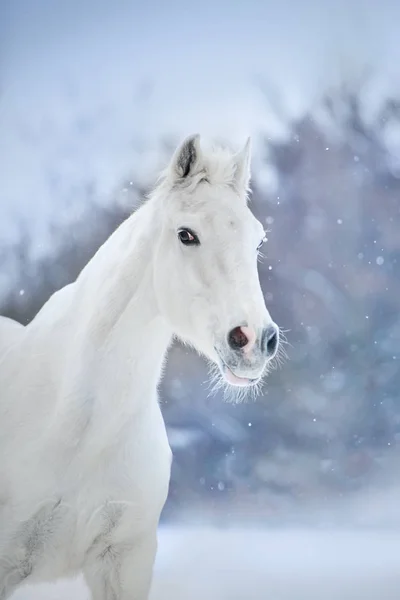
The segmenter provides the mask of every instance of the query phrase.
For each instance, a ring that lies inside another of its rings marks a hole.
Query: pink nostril
[[[241,349],[246,353],[250,353],[254,346],[257,338],[256,333],[252,328],[248,327],[242,327],[240,328],[242,332],[247,338],[247,344]]]
[[[252,328],[244,326],[240,328],[240,326],[233,329],[228,336],[228,340],[231,347],[236,350],[241,350],[245,353],[249,353],[253,348],[255,344],[257,336],[255,332]]]

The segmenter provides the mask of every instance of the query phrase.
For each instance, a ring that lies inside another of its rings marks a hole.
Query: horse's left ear
[[[175,152],[171,162],[170,170],[172,171],[172,175],[174,179],[185,179],[197,172],[200,166],[202,157],[200,145],[200,134],[195,134],[186,138],[180,145]]]
[[[235,179],[235,183],[239,191],[246,193],[249,190],[249,186],[251,174],[250,168],[251,156],[251,138],[249,137],[246,142],[242,150],[236,154],[236,164]]]

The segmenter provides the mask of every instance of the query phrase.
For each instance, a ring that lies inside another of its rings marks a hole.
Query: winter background
[[[192,3],[180,1],[0,0],[0,312],[27,324],[54,291],[74,279],[102,242],[133,211],[182,137],[193,132],[241,145],[250,133],[254,141],[252,209],[270,231],[266,257],[259,270],[267,304],[275,320],[287,331],[289,360],[269,377],[259,401],[239,405],[225,404],[219,396],[208,397],[206,365],[192,351],[174,346],[160,393],[174,458],[170,495],[163,514],[152,598],[156,600],[300,600],[395,599],[400,592],[400,478],[398,472],[400,436],[400,3],[393,0],[211,1]],[[63,600],[88,597],[81,581],[21,590],[14,600]]]

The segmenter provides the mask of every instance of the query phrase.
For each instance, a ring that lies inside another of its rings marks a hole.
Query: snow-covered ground
[[[330,530],[315,530],[213,529],[201,527],[197,528],[168,528],[160,530],[160,541],[151,600],[388,600],[398,600],[400,591],[400,532],[369,530],[348,531]],[[11,600],[87,600],[90,596],[81,580],[61,583],[54,586],[40,586],[22,589]]]

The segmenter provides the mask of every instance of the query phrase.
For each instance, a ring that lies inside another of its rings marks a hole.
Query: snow
[[[400,49],[398,38],[400,4],[389,0],[370,0],[366,11],[364,0],[318,0],[238,3],[204,0],[199,11],[181,0],[113,3],[108,0],[73,0],[55,3],[51,0],[3,0],[0,4],[1,71],[0,76],[0,247],[19,239],[21,219],[32,236],[32,258],[55,253],[59,240],[50,232],[51,223],[67,230],[82,218],[82,209],[91,201],[106,207],[120,188],[127,191],[131,181],[145,188],[154,178],[164,160],[163,145],[192,132],[242,143],[249,133],[255,136],[253,169],[260,187],[276,190],[274,203],[284,209],[287,197],[278,195],[277,178],[257,145],[258,133],[274,139],[288,135],[288,120],[314,108],[321,93],[348,76],[357,80],[371,65],[374,85],[367,86],[363,110],[368,122],[375,123],[383,98],[398,90]],[[362,527],[370,518],[375,528],[338,530],[260,529],[161,528],[152,600],[361,600],[398,600],[400,533],[390,526],[399,524],[398,498],[382,501],[364,492],[347,520]],[[315,375],[312,347],[320,348],[321,338],[330,342],[328,323],[323,331],[320,322],[307,326],[310,345],[293,344],[300,364],[301,352],[307,352],[312,370],[304,370],[293,394],[297,403],[307,401],[313,430],[319,431],[319,423],[336,423],[323,414],[329,398],[344,412],[339,401],[350,380],[347,371],[325,376],[322,396],[313,382]],[[354,320],[345,296],[315,270],[298,273],[304,288],[322,299],[339,321]],[[81,581],[20,590],[12,600],[85,600],[88,596]],[[392,123],[384,127],[384,140],[394,174],[399,168],[400,128]],[[0,273],[0,300],[18,284],[18,258],[11,255]],[[391,257],[377,245],[371,256],[355,247],[352,255],[383,273]],[[389,332],[378,343],[395,361],[397,325],[388,321]],[[325,227],[315,205],[309,219],[310,239]],[[335,153],[333,131],[345,116],[339,100],[326,155]],[[290,454],[291,470],[301,479],[310,477],[305,467]],[[331,219],[333,227],[342,233],[350,219],[342,212]],[[197,433],[174,431],[176,446],[182,447]],[[355,386],[354,403],[363,392],[363,381],[357,371],[351,381]],[[218,427],[228,439],[241,434],[226,430],[234,427],[225,418]],[[295,433],[311,435],[308,422],[299,421]],[[362,152],[355,148],[354,163],[361,165]],[[370,323],[374,316],[361,311],[362,320]],[[20,297],[29,297],[28,288],[18,287]],[[252,414],[248,427],[254,432],[257,421]],[[397,473],[397,458],[387,471]],[[270,224],[279,219],[268,215],[265,223]],[[175,396],[186,393],[174,387]],[[297,321],[308,323],[302,313]],[[329,470],[329,460],[321,465]]]
[[[161,141],[169,136],[176,138],[196,130],[207,136],[227,136],[233,141],[242,142],[248,134],[266,133],[275,136],[287,134],[287,118],[301,114],[310,107],[326,86],[349,70],[349,63],[356,71],[371,63],[378,66],[380,79],[397,84],[393,71],[399,51],[396,25],[400,16],[400,8],[388,0],[371,0],[365,12],[362,0],[349,2],[329,0],[322,5],[312,0],[296,4],[288,0],[277,3],[260,3],[256,0],[233,5],[225,0],[219,3],[204,0],[201,11],[187,10],[187,5],[178,0],[166,4],[158,0],[143,4],[132,1],[113,3],[97,0],[54,3],[47,0],[5,0],[0,7],[0,36],[2,43],[2,62],[0,106],[0,160],[2,176],[0,214],[2,240],[19,238],[18,219],[29,215],[29,228],[36,242],[32,250],[40,254],[55,242],[48,233],[49,221],[68,224],[79,218],[82,203],[87,202],[86,188],[93,187],[95,202],[108,204],[116,187],[129,171],[146,184],[152,181],[162,159],[159,148]],[[274,186],[274,177],[256,156],[254,166],[263,170],[259,177],[267,184]]]
[[[355,600],[397,600],[400,581],[398,558],[400,550],[400,532],[372,530],[309,530],[295,529],[283,530],[190,528],[168,528],[160,530],[160,541],[151,600]],[[12,600],[88,600],[88,593],[82,580],[47,586],[40,586],[22,589],[13,596]]]

